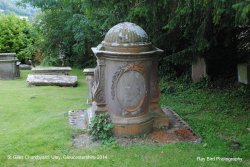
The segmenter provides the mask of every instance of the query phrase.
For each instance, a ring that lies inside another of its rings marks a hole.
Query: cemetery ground
[[[165,93],[161,95],[161,104],[169,107],[178,113],[192,128],[202,139],[201,144],[188,143],[152,144],[132,144],[125,147],[114,144],[88,148],[77,148],[72,145],[72,135],[78,133],[83,133],[79,130],[74,130],[69,126],[67,115],[69,110],[76,109],[86,109],[87,89],[84,76],[82,74],[81,70],[73,70],[71,73],[78,76],[78,87],[66,87],[44,86],[39,87],[31,86],[27,86],[26,79],[27,75],[31,71],[21,71],[21,78],[9,81],[0,81],[0,166],[112,166],[177,166],[250,166],[250,114],[249,91],[246,87],[236,84],[222,89],[218,88],[204,87],[204,84],[188,84],[178,81],[166,81],[163,85],[163,89]],[[239,161],[233,162],[222,161],[220,158],[242,158],[242,162]],[[78,155],[87,158],[82,160],[75,159]]]

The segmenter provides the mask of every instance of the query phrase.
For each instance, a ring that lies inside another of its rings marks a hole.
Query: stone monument
[[[71,67],[36,67],[31,69],[32,73],[27,76],[27,81],[29,85],[42,86],[77,86],[77,76],[73,76],[69,75],[69,72],[72,70]]]
[[[93,100],[95,104],[95,113],[105,112],[109,112],[114,126],[113,132],[117,136],[126,136],[137,135],[149,132],[155,128],[168,127],[169,123],[169,120],[160,107],[159,102],[160,93],[158,79],[158,57],[163,51],[153,46],[144,30],[136,24],[125,22],[116,25],[109,30],[101,44],[92,49],[97,59],[97,66],[94,71],[94,79],[92,88]]]
[[[18,65],[17,62],[16,54],[14,53],[0,53],[0,79],[6,79],[4,80],[15,79],[20,73],[19,68],[16,66]]]

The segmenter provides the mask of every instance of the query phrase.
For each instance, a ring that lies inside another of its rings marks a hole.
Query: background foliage
[[[111,27],[120,22],[127,21],[133,22],[141,26],[148,34],[155,45],[165,50],[164,54],[161,61],[161,74],[172,73],[177,76],[188,70],[190,63],[194,62],[198,56],[206,58],[209,65],[215,68],[209,72],[213,75],[225,71],[233,73],[232,69],[236,69],[236,64],[240,58],[236,55],[237,51],[236,30],[237,26],[245,26],[249,25],[250,0],[233,0],[229,1],[221,0],[175,0],[160,0],[156,1],[146,0],[130,0],[126,1],[116,0],[52,0],[48,1],[30,0],[22,0],[23,3],[29,3],[34,6],[40,8],[43,12],[38,23],[42,33],[45,35],[44,51],[46,60],[56,64],[61,63],[58,58],[59,54],[65,55],[63,63],[71,65],[87,66],[93,62],[93,57],[90,48],[101,42],[105,34]]]
[[[13,52],[17,53],[17,58],[18,56],[19,61],[25,62],[26,60],[31,59],[36,52],[36,45],[41,41],[41,37],[40,35],[35,29],[28,21],[21,19],[17,16],[13,14],[9,15],[1,15],[0,13],[0,52]]]

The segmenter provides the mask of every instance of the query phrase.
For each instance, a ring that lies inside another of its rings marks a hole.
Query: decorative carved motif
[[[105,94],[104,87],[105,77],[104,73],[105,67],[105,61],[103,60],[98,59],[97,62],[97,66],[94,72],[94,81],[92,89],[93,95],[93,99],[97,104],[98,106],[98,102],[99,103],[105,103]]]

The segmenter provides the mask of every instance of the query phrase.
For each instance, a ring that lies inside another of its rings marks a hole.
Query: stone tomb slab
[[[20,64],[19,66],[20,70],[31,70],[31,66],[26,64]]]
[[[50,75],[61,74],[68,75],[68,73],[72,70],[71,67],[34,67],[36,68],[32,68],[31,70],[33,74],[43,74]]]
[[[39,74],[33,75],[34,74],[29,74],[27,78],[27,83],[28,81],[29,85],[42,86],[77,86],[77,76],[59,75],[43,75]]]

